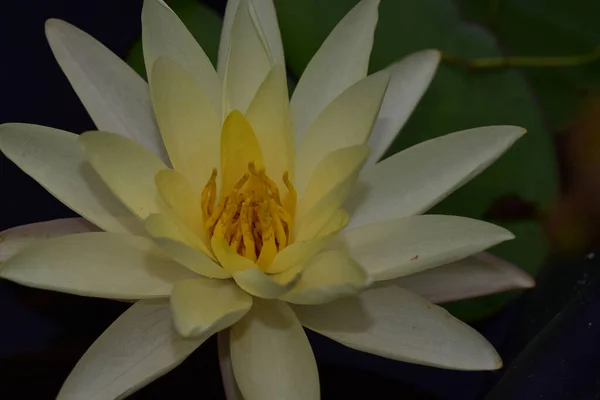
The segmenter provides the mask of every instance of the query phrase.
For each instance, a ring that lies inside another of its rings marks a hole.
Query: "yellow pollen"
[[[257,263],[261,269],[265,269],[272,261],[278,252],[283,250],[289,243],[292,227],[294,209],[297,195],[287,173],[283,174],[282,180],[285,186],[285,196],[281,196],[280,191],[275,182],[268,177],[264,169],[258,169],[252,161],[248,166],[248,172],[242,176],[229,193],[222,193],[216,203],[216,182],[217,172],[215,168],[201,194],[201,206],[204,218],[204,226],[209,236],[226,240],[233,250],[239,254]]]

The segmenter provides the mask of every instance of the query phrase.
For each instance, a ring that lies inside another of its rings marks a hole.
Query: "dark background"
[[[538,278],[538,287],[493,318],[475,324],[499,350],[505,361],[505,369],[497,372],[466,372],[446,371],[396,362],[352,351],[317,335],[310,335],[319,365],[324,399],[343,398],[355,399],[387,397],[409,399],[580,399],[600,399],[600,287],[594,278],[599,266],[593,252],[585,257],[552,262]],[[44,21],[50,17],[63,19],[85,30],[122,57],[140,33],[141,0],[32,0],[3,2],[0,13],[3,17],[0,26],[0,83],[1,93],[0,122],[25,122],[50,126],[78,133],[95,128],[54,60],[44,36]],[[25,288],[0,280],[0,397],[8,399],[18,398],[47,399],[54,398],[66,376],[89,345],[128,305],[116,302],[79,297]],[[0,231],[17,225],[75,215],[0,154]],[[177,369],[132,396],[137,399],[180,398],[196,397],[207,399],[223,399],[217,360],[216,343],[212,340],[206,343]],[[222,12],[226,1],[209,1],[212,7]]]

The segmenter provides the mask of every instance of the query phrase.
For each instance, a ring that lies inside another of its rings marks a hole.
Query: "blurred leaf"
[[[417,143],[455,131],[483,125],[505,124],[522,125],[530,132],[496,163],[481,175],[459,190],[435,208],[432,212],[462,215],[481,219],[499,198],[516,195],[525,202],[535,204],[539,210],[554,196],[556,189],[556,174],[551,139],[543,124],[541,113],[521,73],[516,70],[500,70],[481,72],[468,71],[452,65],[442,64],[429,90],[389,152],[394,153]],[[489,32],[475,25],[463,23],[454,4],[448,0],[424,0],[416,2],[389,0],[382,0],[371,63],[372,71],[380,69],[414,51],[429,48],[437,48],[455,56],[465,58],[499,56],[500,52],[495,39]],[[291,0],[275,0],[281,27],[287,59],[292,70],[298,76],[328,33],[357,0],[306,0],[302,2]],[[539,224],[532,219],[512,222],[493,221],[515,231],[517,239],[511,243],[495,248],[493,252],[515,263],[535,275],[544,260],[546,247]],[[465,319],[478,318],[497,310],[511,295],[501,295],[487,298],[452,304],[452,312]]]
[[[216,66],[221,29],[223,21],[221,17],[211,9],[197,0],[167,0],[169,5],[181,19],[196,39],[213,64]],[[140,38],[134,42],[125,59],[127,63],[143,77],[147,79],[143,58],[142,42]]]
[[[513,329],[507,336],[511,346],[504,352],[509,356],[506,360],[515,359],[509,363],[505,375],[485,399],[588,399],[597,398],[600,393],[597,377],[600,372],[600,363],[596,350],[598,337],[600,333],[600,281],[598,277],[598,260],[588,260],[567,264],[555,263],[544,269],[541,275],[538,290],[528,293],[521,302],[519,319],[513,325]]]
[[[496,13],[490,11],[489,6],[490,1],[472,0],[458,0],[467,18],[476,21],[493,26],[504,46],[507,54],[521,56],[571,56],[590,52],[600,45],[600,28],[596,20],[600,14],[600,3],[596,0],[575,0],[570,2],[547,0],[526,1],[518,0],[508,0],[496,1],[499,5]],[[554,131],[561,129],[570,123],[573,115],[588,92],[598,92],[600,88],[600,61],[583,65],[569,67],[545,68],[528,67],[523,69],[539,99],[550,127]]]

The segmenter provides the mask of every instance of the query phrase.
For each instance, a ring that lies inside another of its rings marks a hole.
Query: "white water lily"
[[[514,267],[476,254],[513,236],[503,228],[467,218],[421,214],[491,164],[525,132],[521,127],[499,126],[470,129],[419,144],[378,163],[430,83],[439,60],[439,52],[430,50],[413,54],[383,71],[366,76],[377,16],[378,0],[363,0],[342,19],[312,59],[289,101],[282,46],[272,0],[232,0],[227,5],[217,71],[174,12],[162,0],[146,0],[143,9],[143,46],[150,87],[122,61],[90,36],[63,21],[49,20],[45,31],[57,60],[100,131],[77,135],[47,127],[9,123],[0,127],[0,150],[56,197],[99,229],[79,219],[60,220],[14,228],[3,233],[0,255],[2,277],[25,285],[83,295],[136,301],[86,352],[61,388],[60,399],[111,399],[124,397],[178,365],[211,335],[219,332],[223,374],[228,396],[248,399],[319,399],[317,366],[303,326],[350,347],[398,360],[460,370],[498,369],[502,362],[493,347],[476,331],[407,289],[413,287],[436,302],[531,285],[531,278]],[[479,275],[467,291],[464,284],[474,272]]]

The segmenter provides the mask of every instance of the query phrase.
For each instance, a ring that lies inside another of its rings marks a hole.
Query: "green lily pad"
[[[517,235],[517,240],[495,248],[492,252],[513,262],[534,275],[541,267],[546,255],[546,245],[542,231],[535,215],[495,218],[489,217],[490,210],[505,197],[511,196],[538,209],[543,208],[556,192],[556,171],[551,138],[544,125],[540,109],[520,72],[516,70],[502,70],[475,72],[443,63],[430,88],[393,145],[390,154],[394,153],[417,143],[455,131],[485,125],[506,124],[519,125],[527,128],[529,133],[490,168],[434,208],[431,212],[466,216],[482,219],[487,219],[513,230]],[[499,56],[501,54],[494,36],[485,29],[462,21],[457,9],[451,1],[435,0],[424,0],[413,2],[382,0],[371,61],[371,70],[378,70],[412,52],[428,48],[437,48],[452,55],[463,58]],[[276,0],[287,60],[294,73],[299,76],[328,33],[357,0],[330,0],[325,3],[317,0],[299,2],[292,0]],[[455,303],[449,306],[455,315],[468,320],[484,317],[498,310],[512,296],[500,295]]]
[[[166,1],[169,5],[181,19],[199,43],[213,64],[216,66],[220,36],[223,22],[222,17],[206,5],[196,0],[170,0]],[[140,37],[132,45],[124,60],[141,76],[145,79],[147,78],[143,57],[142,41]]]
[[[491,13],[485,2],[477,0],[459,0],[460,5],[468,19],[493,26],[509,55],[534,57],[539,56],[551,57],[580,55],[591,52],[600,45],[600,28],[597,22],[597,17],[600,13],[600,2],[593,0],[578,0],[571,2],[561,2],[546,0],[531,1],[503,0],[495,13]],[[600,88],[600,61],[577,66],[551,67],[529,67],[522,69],[540,101],[551,131],[558,131],[568,126],[588,92],[598,92]]]

